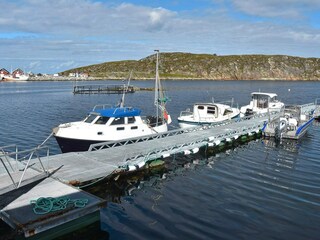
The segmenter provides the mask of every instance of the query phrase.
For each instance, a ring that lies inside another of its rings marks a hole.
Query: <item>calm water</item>
[[[201,154],[184,157],[178,156],[167,160],[166,165],[157,171],[142,174],[138,173],[117,181],[104,182],[88,190],[110,201],[107,208],[101,211],[101,228],[108,232],[108,236],[102,237],[98,230],[91,230],[90,238],[108,239],[320,239],[320,150],[319,146],[320,130],[319,123],[314,123],[305,137],[300,141],[287,141],[277,146],[274,142],[260,139],[228,150],[227,152],[214,155]],[[28,82],[26,83],[0,83],[0,146],[16,144],[22,149],[32,148],[42,143],[51,132],[52,128],[60,123],[82,119],[95,104],[115,103],[120,99],[120,95],[72,95],[72,82]],[[165,86],[171,99],[167,107],[174,121],[173,127],[177,126],[176,119],[180,111],[191,108],[193,103],[198,102],[209,101],[213,98],[217,101],[233,100],[240,106],[248,104],[252,91],[276,92],[281,100],[289,104],[299,104],[311,102],[319,96],[320,82],[252,81],[165,81]],[[153,113],[153,92],[139,92],[126,95],[126,104],[142,108],[144,116]],[[149,87],[154,83],[150,81],[131,81],[134,86]],[[50,139],[48,143],[53,154],[60,151],[54,139]],[[115,81],[105,81],[98,84],[111,84]]]

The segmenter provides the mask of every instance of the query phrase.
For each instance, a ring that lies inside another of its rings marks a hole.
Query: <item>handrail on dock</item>
[[[130,170],[135,170],[141,167],[151,160],[158,158],[167,157],[173,154],[182,153],[189,154],[189,152],[196,153],[200,147],[207,146],[211,146],[218,145],[224,140],[230,141],[232,138],[237,139],[239,136],[253,132],[257,133],[261,128],[262,123],[255,124],[249,127],[239,127],[236,129],[229,130],[223,133],[221,133],[216,136],[204,137],[206,138],[200,137],[196,139],[192,139],[190,142],[186,142],[178,145],[169,146],[166,148],[155,148],[145,153],[141,152],[137,152],[134,157],[127,158],[126,156],[124,160],[129,163],[121,167]],[[202,128],[204,129],[208,129],[211,127],[205,126],[209,128]]]
[[[198,131],[206,129],[218,127],[219,126],[231,124],[235,122],[240,122],[244,121],[258,117],[267,116],[271,116],[279,114],[275,112],[269,112],[271,113],[266,113],[235,119],[231,119],[222,123],[218,124],[210,125],[205,125],[189,128],[184,128],[172,130],[162,133],[157,133],[144,136],[140,137],[130,138],[118,141],[111,141],[93,144],[91,144],[88,151],[94,151],[103,149],[107,148],[111,148],[115,147],[122,146],[129,144],[141,142],[145,142],[151,140],[177,135],[190,132]]]
[[[44,154],[43,153],[44,150],[47,158],[49,155],[49,147],[45,146],[41,146],[34,148],[26,150],[19,151],[17,146],[15,145],[6,145],[8,146],[4,146],[0,147],[0,160],[6,172],[10,178],[12,182],[12,183],[16,189],[20,187],[22,182],[24,179],[25,174],[27,170],[30,166],[30,161],[33,159],[37,159],[39,162],[42,168],[43,172],[44,173],[48,176],[49,173],[45,168],[42,162],[40,153]],[[13,173],[21,170],[23,169],[14,169],[12,163],[12,161],[14,161],[18,167],[21,162],[23,166],[24,164],[23,172],[17,184],[15,180],[14,181]],[[12,152],[7,152],[4,150],[12,148],[16,150]],[[6,163],[10,166],[11,170],[7,167]],[[11,156],[15,156],[12,159]],[[33,157],[36,156],[35,158]]]

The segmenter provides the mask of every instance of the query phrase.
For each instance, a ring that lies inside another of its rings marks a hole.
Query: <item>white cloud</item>
[[[41,66],[41,62],[39,61],[32,61],[34,62],[30,62],[28,68],[27,66],[28,70],[31,70],[32,72],[32,69],[35,69]]]
[[[298,18],[307,17],[308,11],[315,11],[320,10],[320,1],[318,0],[259,0],[233,0],[233,4],[236,8],[236,9],[248,14],[256,16],[269,17],[275,17],[292,18],[290,19]]]
[[[320,57],[320,30],[307,26],[304,21],[302,25],[296,23],[279,24],[275,21],[253,21],[234,18],[226,6],[216,9],[209,8],[204,11],[195,10],[182,12],[169,10],[162,7],[155,8],[125,3],[114,5],[86,0],[60,0],[56,1],[42,0],[26,0],[17,2],[0,0],[0,3],[8,9],[0,14],[0,26],[2,33],[0,37],[0,67],[29,66],[34,72],[61,71],[70,68],[103,62],[130,59],[139,59],[151,54],[155,48],[163,51],[176,51],[200,53],[235,54],[261,53],[266,54],[282,54]],[[274,1],[234,0],[234,6],[241,11],[254,15],[273,16],[300,16],[304,13],[298,9],[298,1],[292,0]],[[303,9],[316,9],[319,5],[317,1],[305,0]],[[281,13],[279,9],[285,4],[289,4]],[[223,0],[219,0],[219,6],[223,6]]]

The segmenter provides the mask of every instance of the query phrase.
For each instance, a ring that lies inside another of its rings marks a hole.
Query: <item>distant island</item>
[[[235,55],[219,56],[215,54],[204,54],[178,53],[160,53],[160,66],[159,71],[161,79],[171,79],[228,80],[320,80],[320,58],[306,58],[282,55]],[[139,60],[129,60],[109,62],[76,68],[59,73],[60,76],[65,77],[80,73],[85,75],[90,79],[127,79],[131,70],[132,72],[132,79],[153,79],[155,74],[155,55],[151,55],[147,57]]]

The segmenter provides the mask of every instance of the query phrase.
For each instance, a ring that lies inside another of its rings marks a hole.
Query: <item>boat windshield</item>
[[[84,122],[88,123],[92,123],[97,117],[99,115],[93,114],[89,114],[84,120]]]
[[[112,121],[111,125],[118,125],[126,123],[125,122],[125,118],[123,117],[119,117],[121,118],[116,118]]]
[[[271,102],[277,102],[277,97],[275,96],[271,98]]]
[[[100,116],[95,123],[96,124],[101,124],[102,125],[107,123],[110,118],[111,117],[106,117]]]
[[[268,104],[269,96],[265,95],[256,95],[252,98],[256,101],[256,107],[261,108],[268,108]]]
[[[224,115],[225,116],[233,113],[234,112],[230,109],[225,109],[223,116]]]

